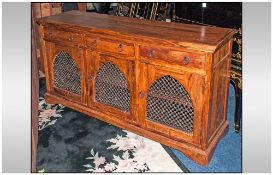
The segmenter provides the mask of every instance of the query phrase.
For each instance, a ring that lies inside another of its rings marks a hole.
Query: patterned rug
[[[179,163],[168,148],[158,143],[101,121],[78,112],[59,104],[48,104],[43,97],[45,92],[45,83],[44,78],[40,78],[39,120],[38,148],[37,151],[37,168],[38,172],[182,172],[183,165]]]

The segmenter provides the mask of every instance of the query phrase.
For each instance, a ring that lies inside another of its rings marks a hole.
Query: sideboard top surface
[[[180,46],[192,48],[205,51],[213,51],[219,47],[223,42],[233,36],[235,32],[235,30],[227,28],[213,27],[197,25],[176,23],[166,23],[168,22],[135,19],[126,17],[120,17],[102,14],[78,11],[69,11],[56,15],[40,18],[37,22],[43,25],[48,24],[52,24],[67,25],[67,27],[76,27],[99,31],[103,33],[115,32],[122,35],[133,36],[163,40],[170,41]]]

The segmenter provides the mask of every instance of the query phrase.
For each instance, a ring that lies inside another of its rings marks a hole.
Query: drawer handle
[[[75,40],[74,39],[73,36],[69,36],[68,40],[71,41]]]
[[[183,60],[183,64],[185,65],[189,63],[190,62],[190,58],[186,56],[185,56]]]
[[[149,55],[152,59],[155,55],[155,50],[153,49],[151,49],[149,53]]]
[[[119,43],[118,47],[118,51],[121,52],[122,52],[123,48],[123,44],[121,43]]]

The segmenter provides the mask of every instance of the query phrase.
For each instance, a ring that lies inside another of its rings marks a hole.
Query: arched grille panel
[[[175,79],[170,76],[164,76],[153,83],[148,92],[147,101],[147,114],[146,119],[157,122],[166,125],[170,126],[170,127],[182,130],[186,132],[193,132],[193,127],[194,111],[191,99],[189,95],[182,85]]]
[[[98,71],[96,76],[95,85],[96,97],[96,101],[110,106],[116,108],[117,108],[123,111],[128,112],[130,111],[130,93],[128,87],[128,85],[126,79],[117,66],[110,62],[103,64]]]
[[[54,76],[54,83],[56,87],[60,88],[79,95],[81,94],[81,89],[80,74],[77,67],[75,63],[69,54],[64,51],[61,51],[56,55],[53,66]]]

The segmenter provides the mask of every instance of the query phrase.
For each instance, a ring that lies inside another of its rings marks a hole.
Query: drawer
[[[185,52],[169,49],[151,46],[140,46],[140,59],[142,62],[151,63],[157,63],[172,64],[179,65],[191,68],[205,69],[205,59],[206,59],[205,55],[193,53]]]
[[[62,43],[76,45],[83,45],[82,38],[82,36],[83,35],[72,32],[65,31],[52,29],[45,29],[45,40],[49,40],[50,41]]]
[[[135,55],[135,51],[134,44],[125,42],[123,41],[109,39],[96,37],[87,37],[86,40],[87,47],[90,47],[95,48],[109,52],[126,55],[129,56],[133,56]]]

